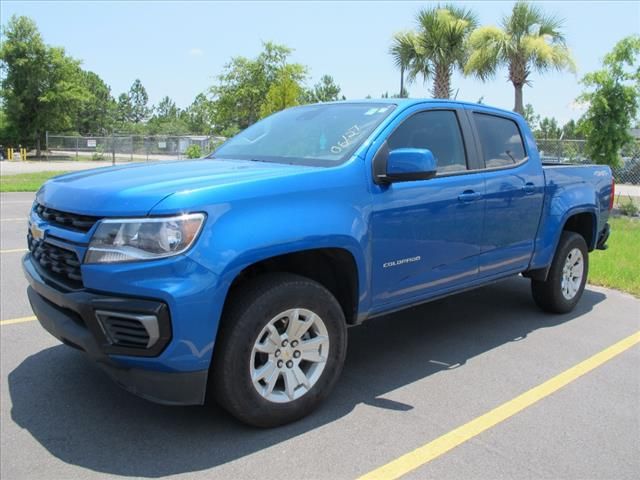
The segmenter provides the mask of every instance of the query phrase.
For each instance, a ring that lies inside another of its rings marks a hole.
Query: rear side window
[[[522,137],[516,123],[511,120],[497,116],[478,113],[474,113],[475,122],[480,139],[486,168],[492,168],[512,165],[520,162],[524,160],[526,156],[524,147]]]
[[[417,113],[404,121],[391,135],[386,142],[390,150],[402,148],[418,148],[431,150],[437,160],[437,173],[445,173],[466,170],[467,166],[463,141],[459,124],[454,111],[429,111]]]

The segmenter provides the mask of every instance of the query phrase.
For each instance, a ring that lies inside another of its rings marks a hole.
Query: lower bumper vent
[[[159,340],[159,329],[158,320],[155,315],[150,315],[100,310],[96,310],[96,317],[106,337],[112,345],[121,347],[147,349],[153,346]]]

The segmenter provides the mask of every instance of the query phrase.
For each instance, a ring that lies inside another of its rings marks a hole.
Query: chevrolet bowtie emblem
[[[45,235],[45,230],[41,229],[37,224],[33,223],[31,223],[30,228],[31,235],[34,240],[40,240],[44,239]]]

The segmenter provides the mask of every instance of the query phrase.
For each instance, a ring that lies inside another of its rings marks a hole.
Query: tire
[[[333,295],[320,284],[305,277],[282,273],[262,275],[242,285],[232,293],[224,312],[214,351],[210,375],[209,392],[223,408],[244,423],[259,427],[272,427],[290,423],[311,413],[329,394],[338,380],[345,360],[347,344],[346,322],[342,309]],[[299,382],[300,371],[307,382]],[[304,335],[296,336],[296,331],[305,331]],[[257,380],[265,370],[271,372]],[[289,339],[287,345],[283,346],[282,341]]]
[[[566,313],[572,311],[582,296],[587,279],[589,262],[587,245],[583,237],[575,232],[563,231],[547,277],[546,281],[532,280],[531,284],[533,299],[540,308],[546,311],[556,313]],[[578,262],[580,258],[582,265],[582,272],[578,280],[577,274]],[[572,270],[565,270],[566,265],[574,265]]]

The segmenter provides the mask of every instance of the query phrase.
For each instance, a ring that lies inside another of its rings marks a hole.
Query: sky
[[[154,104],[167,94],[181,107],[189,106],[197,94],[209,88],[232,56],[257,56],[264,40],[284,44],[294,49],[291,60],[309,66],[309,86],[325,74],[331,74],[348,99],[378,97],[385,92],[393,93],[399,91],[399,73],[387,51],[394,32],[414,28],[416,12],[434,2],[370,1],[336,2],[261,2],[93,1],[76,2],[48,1],[0,1],[0,18],[3,26],[12,15],[26,15],[35,20],[46,44],[64,47],[68,54],[82,61],[83,68],[96,72],[111,87],[114,97],[127,90],[136,78],[140,78]],[[564,32],[578,67],[577,74],[563,73],[531,74],[531,87],[525,87],[524,102],[531,103],[538,114],[556,117],[561,124],[582,114],[584,107],[574,101],[582,90],[579,80],[586,73],[599,68],[604,55],[624,36],[640,33],[640,1],[610,1],[594,2],[548,1],[539,3],[546,12],[555,14],[566,20]],[[483,103],[509,109],[513,109],[513,88],[506,80],[507,72],[502,68],[493,80],[483,83],[476,79],[454,75],[453,86],[459,100],[476,101],[483,97]],[[476,11],[482,25],[497,25],[502,17],[510,12],[513,2],[508,1],[456,2]],[[408,87],[411,97],[430,97],[430,86],[420,80]]]

